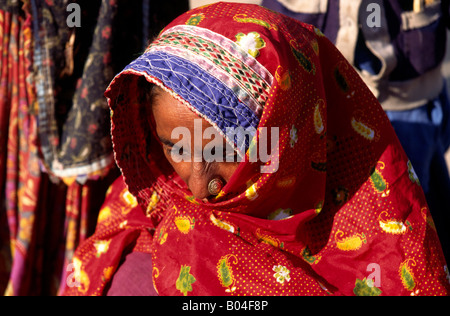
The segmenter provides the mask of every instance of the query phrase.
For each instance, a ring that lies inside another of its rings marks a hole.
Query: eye
[[[185,151],[182,146],[181,148],[176,147],[172,147],[172,153],[174,150],[177,154],[178,152],[178,155],[183,156],[185,153]]]
[[[173,152],[174,149],[173,146],[168,146],[170,145],[163,144],[163,149],[165,154],[170,157]]]
[[[176,162],[181,161],[189,161],[191,157],[190,154],[189,150],[183,147],[184,146],[180,147],[174,145],[170,145],[164,144],[163,146],[164,152],[167,158],[171,160]]]

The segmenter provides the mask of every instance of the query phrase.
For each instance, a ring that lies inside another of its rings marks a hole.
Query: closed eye
[[[175,144],[169,140],[162,137],[158,136],[159,139],[162,144],[170,148],[172,148]]]

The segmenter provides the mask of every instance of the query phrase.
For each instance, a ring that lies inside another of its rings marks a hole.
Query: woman
[[[73,278],[68,279],[67,295],[141,294],[180,295],[447,295],[450,289],[448,271],[423,192],[386,116],[377,101],[343,57],[319,30],[258,6],[220,3],[189,11],[171,23],[139,58],[114,79],[106,93],[111,107],[114,151],[126,185],[120,179],[112,188],[101,214],[96,234],[79,248],[75,256]],[[137,275],[137,285],[126,283]],[[234,148],[217,153],[218,148]]]

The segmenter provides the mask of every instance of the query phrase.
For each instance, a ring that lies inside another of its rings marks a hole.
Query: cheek
[[[182,162],[178,163],[174,162],[171,158],[171,154],[164,151],[165,156],[173,168],[176,173],[181,177],[183,181],[187,182],[187,179],[189,179],[191,167],[189,162]]]
[[[218,173],[227,183],[237,169],[239,165],[239,163],[220,163],[218,169]]]

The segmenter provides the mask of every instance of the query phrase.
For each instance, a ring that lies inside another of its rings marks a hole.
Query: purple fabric
[[[109,289],[106,296],[159,296],[153,286],[152,273],[152,258],[151,254],[135,252],[126,256],[124,262],[120,265],[113,278]]]
[[[237,98],[233,91],[217,79],[195,64],[185,59],[162,52],[154,52],[145,54],[129,65],[125,70],[131,69],[142,72],[146,72],[159,79],[168,87],[185,99],[189,101],[192,106],[212,120],[225,135],[228,128],[235,130],[241,127],[245,129],[250,128],[256,129],[259,124],[259,118],[243,103]],[[249,141],[245,140],[246,149],[250,146]],[[235,143],[239,142],[236,135]]]

